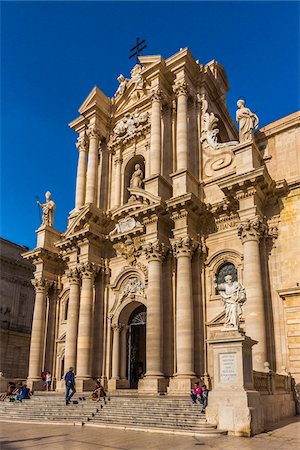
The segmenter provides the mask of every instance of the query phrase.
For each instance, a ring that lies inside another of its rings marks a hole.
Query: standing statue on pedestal
[[[121,73],[117,79],[118,83],[119,81],[119,86],[115,94],[115,98],[116,97],[120,94],[121,95],[125,92],[126,88],[127,80]]]
[[[253,139],[253,134],[254,130],[258,128],[259,120],[256,114],[252,113],[250,109],[245,107],[245,101],[241,99],[237,102],[238,109],[236,113],[236,120],[239,126],[239,139],[240,143],[248,141]]]
[[[46,199],[46,203],[44,203],[44,204],[37,200],[37,204],[41,207],[42,207],[43,212],[42,221],[42,225],[46,225],[53,228],[54,224],[54,212],[56,205],[52,199],[51,201],[51,194],[48,190],[45,195]]]
[[[224,278],[224,283],[216,285],[216,287],[223,301],[225,312],[225,327],[231,326],[229,327],[239,328],[241,315],[242,315],[242,306],[246,301],[246,295],[245,288],[238,282],[233,280],[232,275],[226,275]]]
[[[140,164],[136,164],[135,166],[135,170],[131,178],[130,183],[130,188],[141,188],[142,186],[143,177],[143,173],[141,169]]]

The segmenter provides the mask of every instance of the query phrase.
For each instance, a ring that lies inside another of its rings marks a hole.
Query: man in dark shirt
[[[70,400],[76,392],[75,385],[75,378],[73,370],[73,367],[70,367],[68,372],[66,374],[64,380],[65,378],[66,392],[66,404],[67,406],[70,402]],[[71,396],[70,394],[70,390],[72,391]]]

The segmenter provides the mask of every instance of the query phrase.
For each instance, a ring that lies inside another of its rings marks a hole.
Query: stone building
[[[224,68],[215,60],[203,65],[194,59],[188,49],[182,49],[165,61],[161,56],[143,56],[131,72],[131,78],[119,77],[119,87],[113,98],[109,98],[96,86],[79,109],[79,117],[69,124],[77,134],[78,164],[74,210],[70,212],[67,229],[63,232],[56,231],[49,219],[46,201],[43,223],[37,232],[37,247],[24,255],[36,266],[34,285],[36,292],[28,381],[37,385],[42,367],[53,372],[58,390],[63,387],[62,375],[72,365],[75,369],[78,389],[89,389],[93,377],[100,377],[111,391],[132,387],[142,393],[187,393],[196,377],[213,384],[214,359],[209,341],[212,334],[226,325],[226,315],[217,286],[229,274],[245,287],[247,298],[239,326],[256,343],[253,347],[253,368],[262,373],[269,367],[275,372],[290,373],[300,382],[300,275],[299,271],[300,237],[300,194],[299,111],[255,131],[259,120],[240,100],[237,115],[239,131],[227,108],[226,97],[229,85]]]
[[[27,247],[18,245],[0,237],[0,277],[1,281],[0,288],[0,296],[1,300],[0,307],[0,370],[6,379],[26,379],[28,372],[28,365],[30,342],[31,329],[35,295],[31,280],[33,278],[34,268],[30,262],[23,259],[21,255],[24,251],[28,251]]]

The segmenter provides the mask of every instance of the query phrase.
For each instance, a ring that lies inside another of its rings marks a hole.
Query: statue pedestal
[[[262,432],[264,428],[263,414],[260,402],[260,393],[254,390],[253,380],[252,357],[252,346],[257,343],[241,331],[229,329],[225,331],[218,331],[214,332],[208,342],[212,348],[214,372],[213,373],[213,390],[209,393],[208,404],[206,411],[206,417],[209,423],[217,425],[218,429],[225,430],[230,434],[238,436],[250,436]]]
[[[44,248],[51,251],[55,253],[58,253],[58,249],[54,244],[60,240],[60,232],[46,225],[42,225],[36,230],[37,236],[37,243],[36,248]]]

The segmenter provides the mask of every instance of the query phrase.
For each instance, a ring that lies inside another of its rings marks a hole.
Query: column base
[[[196,376],[194,375],[192,376],[176,376],[170,380],[168,391],[169,394],[182,394],[189,395],[194,384],[197,380]]]
[[[128,389],[128,381],[125,377],[125,379],[121,379],[111,378],[113,379],[109,379],[107,384],[109,392],[115,392],[119,389]]]
[[[95,383],[94,379],[90,378],[77,378],[76,376],[76,391],[78,392],[91,391],[95,389]]]
[[[45,382],[39,378],[27,378],[27,386],[30,390],[37,391],[42,391],[44,390],[44,386]]]
[[[139,380],[138,385],[138,392],[142,394],[157,394],[166,393],[169,382],[170,381],[166,378],[162,377],[147,377],[147,376],[144,378]]]

